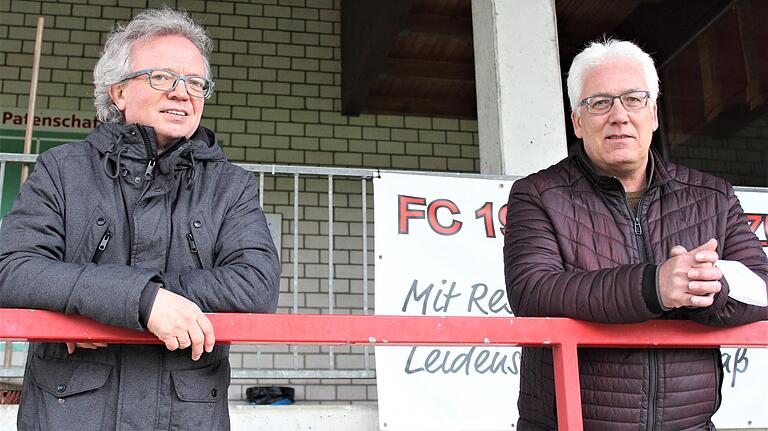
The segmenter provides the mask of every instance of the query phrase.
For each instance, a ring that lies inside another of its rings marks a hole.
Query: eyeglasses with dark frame
[[[639,91],[635,90],[626,92],[616,96],[610,95],[598,95],[588,97],[580,101],[579,105],[584,106],[589,114],[599,115],[609,112],[612,108],[615,99],[619,99],[625,110],[630,111],[636,111],[644,108],[648,105],[648,101],[650,97],[650,92],[646,91]]]
[[[153,89],[164,92],[169,92],[174,90],[180,81],[184,81],[187,92],[191,97],[208,99],[213,92],[214,82],[206,78],[199,76],[192,76],[180,75],[171,71],[162,69],[144,69],[131,73],[124,78],[119,82],[123,82],[143,75],[147,75],[149,84]]]

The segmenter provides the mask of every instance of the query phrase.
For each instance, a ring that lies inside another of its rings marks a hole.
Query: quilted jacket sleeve
[[[149,279],[159,272],[148,269],[135,268],[124,265],[103,265],[68,263],[64,262],[65,244],[65,197],[60,188],[61,180],[59,173],[63,165],[48,151],[40,156],[35,170],[24,184],[11,212],[4,218],[0,232],[0,307],[30,308],[50,310],[87,316],[104,323],[142,330],[138,317],[139,298]]]
[[[718,251],[721,259],[738,261],[748,267],[764,281],[768,290],[768,258],[762,248],[755,234],[751,231],[738,199],[735,195],[732,187],[728,186],[727,194],[728,206],[726,233],[724,238],[718,238],[719,244]],[[710,325],[721,326],[739,325],[761,320],[768,320],[768,307],[761,307],[742,303],[728,296],[729,286],[726,280],[722,279],[723,288],[715,297],[714,303],[709,307],[702,309],[685,309],[686,318]]]
[[[247,312],[268,313],[275,312],[279,291],[280,264],[276,249],[271,237],[264,214],[259,204],[256,181],[252,174],[244,171],[232,186],[241,188],[228,209],[214,243],[215,260],[211,269],[197,269],[184,272],[168,272],[163,276],[168,289],[194,302],[205,312]]]
[[[557,317],[567,317],[596,322],[617,323],[640,322],[659,316],[648,309],[642,293],[643,273],[650,264],[632,264],[591,271],[566,270],[558,241],[562,233],[555,232],[548,214],[543,207],[540,193],[531,181],[523,179],[515,182],[512,186],[508,205],[504,253],[506,287],[510,305],[517,316],[536,317],[544,316]]]

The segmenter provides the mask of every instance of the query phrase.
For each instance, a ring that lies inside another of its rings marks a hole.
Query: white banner
[[[506,298],[502,256],[503,236],[501,232],[511,181],[385,173],[375,180],[376,313],[383,315],[466,316],[512,316]],[[416,347],[376,347],[376,364],[380,430],[514,430],[518,415],[516,406],[519,387],[519,348],[493,348],[475,346],[458,348]],[[768,394],[764,382],[768,381],[768,351],[764,349],[723,349],[723,361],[726,373],[723,385],[723,404],[715,420],[718,427],[732,428],[767,427],[768,421],[765,405]],[[738,193],[755,230],[764,229],[768,200],[765,193]]]
[[[718,428],[768,428],[768,389],[765,385],[768,381],[768,349],[723,348],[721,353],[725,374],[722,391],[722,405],[712,420]],[[736,193],[750,225],[751,230],[755,232],[768,256],[768,192],[748,191],[737,190]]]

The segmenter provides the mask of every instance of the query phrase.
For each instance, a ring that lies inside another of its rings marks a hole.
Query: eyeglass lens
[[[609,111],[612,107],[615,99],[619,99],[621,103],[626,110],[636,110],[644,108],[647,104],[648,98],[648,94],[643,91],[635,91],[622,94],[618,96],[594,96],[587,99],[585,104],[589,113],[603,113]]]
[[[183,77],[168,71],[159,70],[151,71],[149,82],[152,87],[153,88],[160,91],[172,91],[178,84],[178,80],[184,80],[188,92],[191,96],[204,98],[209,90],[209,82],[203,78],[192,76]]]

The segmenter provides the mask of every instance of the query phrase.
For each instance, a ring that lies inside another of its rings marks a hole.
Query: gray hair
[[[634,43],[615,39],[608,39],[602,42],[597,41],[591,43],[573,59],[567,78],[567,88],[572,111],[578,113],[578,106],[585,77],[592,68],[618,60],[624,60],[634,63],[639,67],[644,78],[652,101],[656,102],[659,92],[659,78],[652,58]]]
[[[123,80],[125,76],[132,72],[131,53],[134,46],[138,41],[149,41],[156,37],[170,35],[179,35],[185,37],[197,47],[204,61],[206,78],[211,79],[211,69],[208,57],[212,49],[212,42],[205,29],[190,18],[186,12],[176,11],[166,7],[162,9],[150,9],[143,11],[137,15],[124,27],[116,25],[106,42],[100,57],[94,69],[94,102],[99,120],[106,122],[124,123],[124,115],[117,107],[109,94],[109,87]]]

